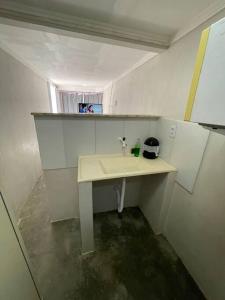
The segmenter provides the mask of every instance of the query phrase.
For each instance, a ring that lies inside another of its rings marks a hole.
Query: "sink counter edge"
[[[131,171],[114,173],[106,174],[101,167],[100,160],[105,158],[109,158],[124,157],[120,154],[97,154],[91,155],[79,156],[78,163],[78,176],[77,183],[105,180],[120,178],[147,175],[165,173],[176,172],[176,168],[162,159],[159,158],[152,160],[141,157],[136,158],[142,160],[149,163],[149,169],[147,170]],[[133,157],[132,155],[128,155],[125,157]]]

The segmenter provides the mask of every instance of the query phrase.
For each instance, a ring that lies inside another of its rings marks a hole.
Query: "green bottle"
[[[140,153],[141,144],[140,139],[141,138],[138,138],[134,148],[134,151],[133,152],[135,157],[139,157]]]

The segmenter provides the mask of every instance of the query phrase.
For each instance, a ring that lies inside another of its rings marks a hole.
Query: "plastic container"
[[[134,148],[133,149],[133,153],[135,157],[139,157],[140,153],[141,146],[141,142],[139,138],[138,138]]]

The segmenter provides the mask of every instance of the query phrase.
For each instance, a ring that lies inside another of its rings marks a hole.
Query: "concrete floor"
[[[94,222],[96,253],[86,256],[80,256],[80,236],[78,220],[70,220],[51,224],[48,213],[46,189],[42,178],[22,211],[20,228],[33,268],[33,272],[36,278],[41,293],[45,300],[145,300],[195,300],[205,299],[186,270],[165,239],[154,235],[144,217],[138,208],[129,208],[124,211],[122,220],[118,218],[116,212],[103,213],[95,215]]]

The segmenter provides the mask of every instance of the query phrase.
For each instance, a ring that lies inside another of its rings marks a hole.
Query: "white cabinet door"
[[[26,262],[16,234],[12,223],[0,192],[0,299],[5,300],[40,300],[39,297]]]
[[[201,123],[216,125],[221,125],[225,126],[225,19],[223,19],[218,22],[212,25],[210,29],[208,41],[200,76],[191,117],[191,121]]]

